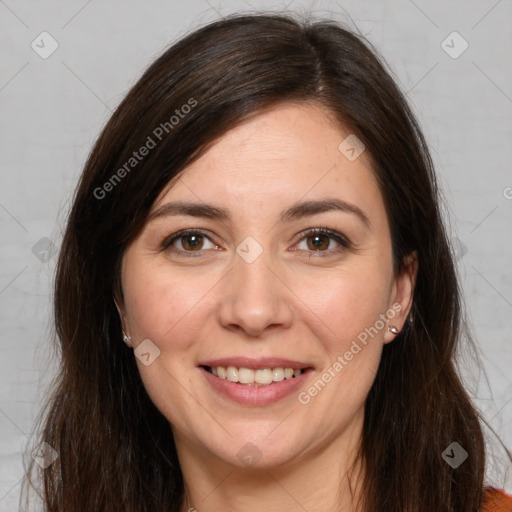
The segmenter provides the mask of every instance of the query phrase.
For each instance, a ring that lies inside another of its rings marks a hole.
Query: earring
[[[396,335],[400,332],[397,327],[393,326],[389,326],[388,329],[391,332]]]
[[[131,346],[132,345],[131,341],[131,337],[127,336],[123,331],[123,340],[127,346]]]

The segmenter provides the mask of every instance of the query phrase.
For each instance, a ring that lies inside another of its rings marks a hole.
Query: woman
[[[424,138],[402,95],[368,44],[334,23],[298,21],[278,14],[228,17],[196,31],[172,46],[149,67],[112,116],[89,157],[77,190],[60,253],[55,288],[55,324],[62,352],[62,370],[43,416],[42,438],[59,456],[42,472],[44,505],[50,511],[134,511],[301,510],[318,511],[469,511],[510,509],[512,501],[504,492],[484,486],[485,456],[480,417],[455,371],[454,357],[461,335],[460,291],[441,215],[435,175]]]

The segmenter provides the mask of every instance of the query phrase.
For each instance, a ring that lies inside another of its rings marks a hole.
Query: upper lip
[[[312,368],[312,365],[298,361],[283,358],[269,357],[258,358],[238,357],[231,357],[229,358],[222,358],[200,362],[199,366],[217,367],[218,366],[226,367],[231,366],[253,369],[272,368],[284,368],[301,369]]]

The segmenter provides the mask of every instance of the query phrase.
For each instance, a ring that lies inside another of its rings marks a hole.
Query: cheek
[[[130,328],[137,339],[149,338],[158,345],[165,340],[172,339],[174,348],[194,338],[185,335],[185,331],[193,332],[199,328],[200,322],[194,312],[204,309],[208,302],[207,291],[215,285],[215,279],[213,275],[199,277],[197,271],[191,268],[189,272],[171,272],[169,268],[162,264],[142,263],[138,261],[128,261],[123,276],[123,288],[125,295],[126,310],[129,321]]]
[[[309,328],[320,342],[325,353],[325,366],[321,369],[315,382],[301,394],[301,403],[308,403],[313,399],[316,407],[329,409],[334,424],[342,424],[362,406],[373,383],[381,358],[383,343],[383,338],[387,324],[380,317],[388,312],[390,282],[387,278],[390,274],[376,265],[373,271],[365,270],[340,272],[331,274],[328,279],[311,281],[308,286],[304,282],[298,295],[303,294],[305,307],[301,310],[305,318],[308,309],[315,313],[314,318],[309,312]],[[323,385],[319,381],[326,382],[325,392]]]
[[[348,266],[342,271],[333,269],[328,272],[305,279],[299,280],[299,286],[295,288],[297,296],[301,298],[305,307],[304,312],[308,307],[321,321],[325,334],[322,338],[334,349],[342,349],[362,332],[374,325],[386,311],[389,305],[392,276],[391,270],[381,263],[377,263],[372,265]],[[380,330],[379,335],[383,334],[382,326],[379,322]]]

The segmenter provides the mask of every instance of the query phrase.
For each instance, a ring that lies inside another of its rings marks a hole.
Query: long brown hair
[[[427,145],[407,102],[370,44],[361,37],[333,22],[273,14],[234,15],[195,30],[168,49],[148,68],[115,111],[92,150],[78,184],[60,252],[55,282],[54,317],[60,357],[60,372],[41,414],[41,438],[60,454],[56,461],[38,474],[46,512],[108,512],[178,511],[185,489],[169,422],[154,406],[144,388],[132,354],[122,342],[121,324],[112,296],[121,297],[120,262],[126,248],[143,227],[155,199],[174,176],[207,150],[216,139],[249,117],[283,101],[309,101],[324,107],[363,142],[372,159],[390,222],[395,272],[403,271],[405,258],[416,250],[419,263],[411,320],[393,342],[385,345],[376,378],[365,403],[365,415],[360,456],[364,463],[363,510],[386,512],[478,512],[482,498],[485,461],[484,439],[477,410],[472,403],[455,368],[455,356],[461,337],[461,297],[454,263],[440,211],[440,196]],[[466,460],[454,470],[441,455],[455,441],[469,454]],[[32,461],[26,475],[31,484],[35,467]]]

